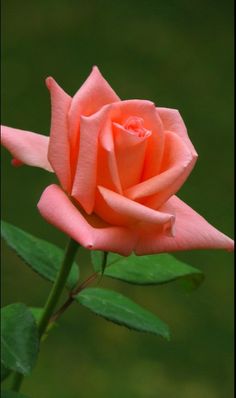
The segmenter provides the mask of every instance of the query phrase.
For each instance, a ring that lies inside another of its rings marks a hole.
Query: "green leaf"
[[[102,277],[103,275],[108,263],[107,262],[109,253],[104,251],[91,251],[92,263],[94,264],[94,268],[95,270],[100,272]]]
[[[1,361],[1,382],[4,380],[10,375],[11,371],[11,370],[6,368]]]
[[[25,375],[30,374],[31,371],[36,361],[39,348],[39,342],[37,326],[34,318],[31,312],[24,304],[16,303],[7,306],[1,309],[1,342],[2,362],[5,367],[12,370],[17,371]]]
[[[103,277],[107,264],[107,262],[108,252],[103,252],[103,257],[101,267],[101,273]]]
[[[141,307],[126,297],[116,292],[99,288],[88,288],[85,289],[75,297],[78,302],[89,309],[96,314],[104,318],[117,324],[122,325],[134,330],[142,332],[148,332],[163,336],[169,340],[169,331],[168,326],[152,313]]]
[[[29,308],[37,324],[38,324],[38,323],[41,318],[42,314],[44,310],[43,308],[37,307],[31,307]]]
[[[44,309],[39,307],[31,307],[29,308],[36,322],[37,323],[38,323],[40,319]]]
[[[127,282],[140,285],[147,285],[167,283],[181,278],[191,283],[192,287],[196,287],[201,284],[204,278],[203,274],[200,270],[188,265],[168,254],[149,255],[137,256],[133,254],[128,257],[124,257],[113,253],[109,253],[107,262],[107,266],[104,273],[105,276],[121,280]],[[94,250],[92,253],[92,262],[95,270],[100,272],[99,259],[100,254]]]
[[[1,391],[1,398],[27,398],[26,396],[21,394],[21,393],[13,391]]]
[[[1,234],[2,236],[8,244],[33,270],[46,279],[52,282],[54,282],[61,266],[63,255],[63,250],[48,242],[33,236],[26,232],[6,222],[2,221],[1,224]],[[67,281],[67,286],[69,289],[73,289],[77,283],[79,278],[79,272],[78,265],[74,262]]]

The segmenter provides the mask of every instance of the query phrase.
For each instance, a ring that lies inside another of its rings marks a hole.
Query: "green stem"
[[[50,293],[47,301],[41,318],[39,322],[38,329],[40,339],[46,330],[49,321],[53,313],[64,287],[66,282],[73,263],[74,258],[76,254],[78,247],[78,243],[71,238],[67,246],[64,257],[62,265],[59,273]]]
[[[20,373],[16,372],[13,375],[13,379],[11,389],[14,391],[19,391],[24,378],[24,375]]]
[[[51,318],[49,322],[50,323],[54,323],[65,311],[74,301],[75,300],[75,296],[85,288],[98,277],[98,273],[96,272],[91,275],[81,284],[75,289],[72,291],[68,298],[65,302]]]
[[[38,326],[38,330],[39,338],[41,338],[46,330],[51,317],[53,313],[63,290],[73,263],[73,261],[77,251],[79,244],[72,239],[70,239],[66,248],[61,268],[54,283],[49,295],[46,303],[40,320]],[[24,377],[21,373],[16,372],[14,375],[12,385],[12,390],[19,391]]]
[[[56,321],[75,300],[75,296],[78,294],[92,282],[97,278],[98,274],[98,272],[96,272],[91,275],[81,284],[71,292],[70,291],[70,295],[66,301],[51,318],[49,322],[50,323],[52,323]],[[101,273],[100,280],[102,279],[107,263],[108,252],[103,252],[103,258],[101,266]]]

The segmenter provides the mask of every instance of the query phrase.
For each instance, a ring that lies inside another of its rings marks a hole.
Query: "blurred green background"
[[[2,0],[2,124],[48,134],[50,123],[50,102],[44,79],[51,74],[69,94],[73,95],[96,64],[122,99],[136,98],[149,99],[159,105],[179,109],[187,125],[190,136],[199,154],[199,160],[187,183],[180,191],[179,196],[226,234],[233,235],[233,1],[142,0],[108,1],[102,0],[33,0],[21,2],[17,0]],[[178,253],[177,257],[204,270],[207,279],[198,290],[188,294],[175,283],[159,287],[136,287],[109,280],[104,281],[102,285],[118,290],[154,312],[170,325],[172,332],[171,343],[154,336],[136,333],[102,320],[76,304],[65,314],[58,327],[43,345],[38,363],[31,377],[24,382],[23,391],[33,398],[211,398],[231,398],[233,394],[233,255],[225,252],[209,251]],[[49,240],[63,247],[67,238],[43,220],[37,212],[36,204],[43,190],[55,178],[42,170],[25,167],[16,169],[11,167],[9,154],[2,150],[2,218],[38,236]],[[18,301],[33,306],[43,306],[51,285],[35,275],[3,244],[2,249],[2,305]],[[82,250],[81,267],[83,275],[91,273],[88,254]]]

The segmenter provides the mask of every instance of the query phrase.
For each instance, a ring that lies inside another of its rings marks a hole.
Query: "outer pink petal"
[[[95,228],[88,223],[81,213],[72,203],[65,193],[56,185],[51,185],[45,189],[38,204],[38,207],[41,214],[46,220],[81,244],[83,246],[89,249],[109,251],[116,252],[122,255],[126,256],[131,253],[138,237],[127,228],[115,227],[110,226],[99,228]]]
[[[71,97],[65,93],[55,81],[53,78],[49,77],[46,81],[47,86],[50,91],[51,97],[51,110],[52,108],[50,139],[49,147],[48,158],[63,188],[68,192],[70,192],[71,186],[71,178],[70,155],[70,149],[68,127],[68,120],[67,122],[68,113],[71,102]]]
[[[73,182],[72,195],[81,205],[88,214],[92,213],[94,206],[96,185],[97,173],[98,142],[99,133],[109,110],[107,107],[103,107],[100,111],[89,117],[81,116],[80,133],[80,145],[77,165],[74,180]]]
[[[179,189],[184,182],[191,171],[193,166],[193,156],[183,141],[175,134],[170,132],[165,132],[165,150],[163,159],[165,159],[164,168],[161,173],[126,190],[125,193],[129,198],[133,200],[146,197],[157,194],[155,197],[155,206],[152,205],[153,197],[149,201],[144,203],[149,205],[148,206],[157,208],[162,205],[165,201]]]
[[[234,241],[219,231],[211,225],[201,216],[177,197],[174,196],[160,209],[166,212],[172,212],[176,215],[175,230],[175,237],[170,237],[158,234],[141,235],[139,240],[135,249],[135,253],[139,255],[165,252],[182,251],[196,249],[225,249],[231,252],[234,248]]]
[[[70,130],[71,141],[75,144],[77,135],[79,130],[80,118],[81,115],[88,116],[96,112],[101,109],[104,105],[112,103],[120,100],[119,98],[101,74],[98,68],[94,66],[91,73],[87,79],[81,87],[74,96],[72,102],[69,114]]]
[[[171,131],[177,134],[184,141],[191,151],[196,159],[197,159],[197,153],[194,147],[189,138],[185,124],[178,110],[174,109],[158,107],[157,112],[161,119],[163,124],[164,129],[167,130]]]
[[[105,201],[109,207],[122,216],[128,217],[130,219],[134,222],[141,221],[139,222],[161,225],[168,224],[169,228],[167,229],[170,231],[173,225],[175,217],[170,213],[164,212],[160,212],[149,208],[107,189],[103,187],[98,187],[99,190]]]
[[[49,141],[49,137],[35,133],[31,132],[8,127],[4,126],[1,126],[1,141],[2,145],[8,149],[12,156],[16,159],[18,164],[21,162],[31,166],[39,167],[47,170],[51,172],[53,171],[51,166],[47,158],[48,149]],[[15,165],[15,162],[12,163]]]

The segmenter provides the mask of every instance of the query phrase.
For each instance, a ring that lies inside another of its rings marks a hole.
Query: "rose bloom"
[[[193,168],[197,158],[197,154],[188,136],[185,125],[178,111],[173,109],[155,107],[155,103],[145,100],[121,100],[102,76],[95,66],[89,77],[72,98],[50,77],[45,81],[51,95],[52,112],[50,137],[30,132],[2,126],[1,143],[11,152],[15,166],[23,163],[42,168],[55,173],[59,181],[59,185],[51,185],[45,189],[38,203],[39,212],[47,221],[67,234],[86,248],[116,252],[126,256],[133,251],[138,255],[181,250],[213,248],[233,250],[233,241],[213,227],[202,217],[175,195],[187,178]]]

